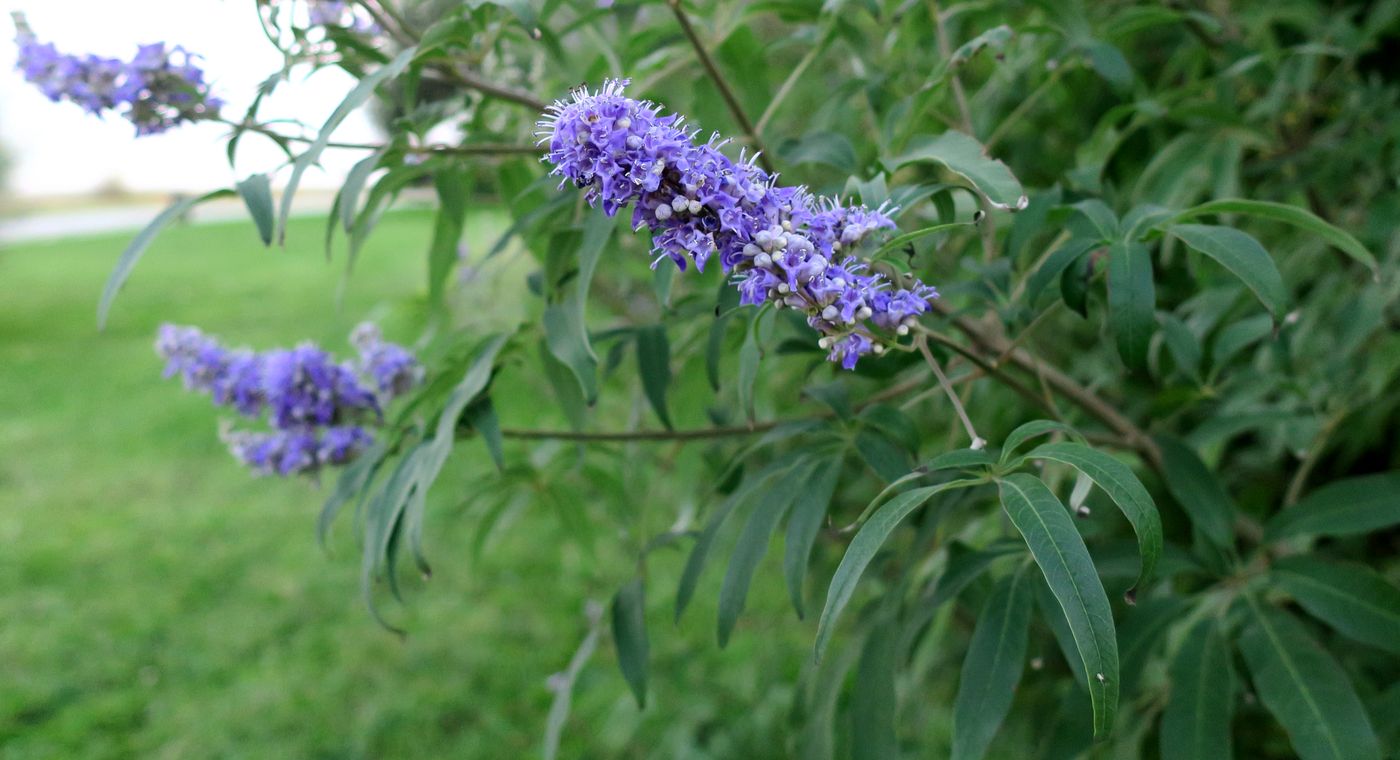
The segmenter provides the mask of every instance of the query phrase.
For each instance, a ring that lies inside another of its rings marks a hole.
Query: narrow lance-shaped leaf
[[[891,621],[883,620],[872,628],[863,645],[851,695],[850,708],[852,734],[851,753],[852,760],[897,760],[899,756],[896,726],[898,703],[895,689],[896,657],[897,648],[894,644],[896,631]]]
[[[620,669],[635,697],[639,708],[645,708],[649,659],[649,643],[645,619],[645,585],[642,578],[634,578],[619,589],[612,601],[612,630]]]
[[[1259,698],[1288,734],[1294,749],[1302,760],[1379,760],[1381,755],[1377,739],[1363,707],[1345,671],[1335,659],[1315,641],[1297,620],[1283,611],[1263,607],[1249,597],[1252,622],[1241,635],[1239,645],[1249,668]]]
[[[1000,460],[1002,464],[1008,463],[1013,455],[1021,446],[1037,437],[1057,432],[1066,434],[1077,438],[1079,434],[1071,427],[1061,422],[1050,420],[1033,420],[1017,427],[1008,435],[1003,444]]]
[[[1233,542],[1233,502],[1214,474],[1209,470],[1196,453],[1182,442],[1169,436],[1160,436],[1155,439],[1162,454],[1165,484],[1167,489],[1186,512],[1192,523],[1206,538],[1219,547],[1229,547]]]
[[[852,541],[833,576],[819,622],[814,655],[820,661],[833,632],[836,621],[848,603],[862,574],[885,541],[902,520],[936,494],[947,490],[980,484],[981,480],[965,479],[911,490],[900,494],[881,506],[861,528]]]
[[[429,302],[434,305],[441,304],[445,292],[447,278],[459,257],[459,247],[466,218],[469,175],[465,167],[458,164],[444,164],[434,172],[434,181],[439,202],[428,259],[428,278]]]
[[[196,205],[213,199],[230,196],[234,191],[227,189],[222,189],[200,196],[178,200],[169,206],[159,214],[136,236],[123,252],[107,281],[101,296],[97,311],[97,322],[99,330],[105,328],[108,314],[116,296],[138,262],[157,234],[172,222],[180,218]]]
[[[815,470],[803,482],[796,496],[786,530],[785,543],[784,570],[790,598],[800,619],[806,616],[803,594],[805,579],[812,548],[825,520],[841,471],[842,456],[838,455],[829,461],[816,463]]]
[[[891,171],[907,164],[923,161],[936,162],[971,182],[989,203],[1000,209],[1016,211],[1025,208],[1029,202],[1020,183],[1004,163],[988,156],[981,143],[972,137],[961,132],[950,130],[936,137],[920,136],[913,139],[904,153],[884,162]]]
[[[564,302],[553,304],[546,308],[543,318],[547,346],[552,354],[571,370],[579,384],[588,405],[596,403],[598,391],[597,359],[588,336],[585,317],[585,311],[588,293],[597,262],[613,230],[613,219],[601,214],[588,215],[584,225],[584,231],[578,253],[578,267],[575,290]]]
[[[1117,709],[1119,687],[1118,656],[1114,624],[1108,600],[1085,545],[1064,506],[1040,480],[1027,474],[1013,474],[998,482],[1003,507],[1025,540],[1063,612],[1080,656],[1093,706],[1094,736],[1103,736],[1111,729]]]
[[[1199,623],[1190,631],[1170,666],[1170,696],[1163,714],[1160,732],[1160,747],[1163,760],[1228,760],[1232,759],[1231,721],[1235,699],[1234,675],[1229,648],[1216,620],[1206,620]]]
[[[257,228],[260,238],[265,246],[270,245],[272,239],[275,217],[269,179],[266,174],[254,174],[237,184],[236,188]]]
[[[1155,294],[1151,258],[1147,248],[1140,243],[1119,241],[1109,246],[1107,279],[1109,316],[1120,355],[1125,363],[1135,370],[1145,367],[1151,334],[1155,326]]]
[[[726,646],[745,603],[754,572],[765,553],[773,533],[792,503],[801,484],[811,476],[811,466],[799,465],[789,471],[761,494],[735,545],[720,593],[717,626],[717,639],[721,648]]]
[[[1032,599],[1031,587],[1023,568],[1000,581],[977,621],[963,664],[953,711],[953,760],[981,760],[1010,709],[1025,664]]]
[[[672,377],[670,365],[670,348],[664,325],[653,325],[637,329],[636,334],[636,344],[639,372],[645,394],[657,417],[668,430],[673,428],[667,405],[667,391]]]
[[[349,114],[366,102],[380,84],[400,74],[414,58],[416,50],[413,46],[401,52],[391,61],[363,78],[329,116],[316,137],[293,163],[292,170],[283,193],[277,228],[277,238],[280,243],[285,240],[286,225],[290,214],[294,196],[304,172],[318,161],[321,153],[325,150],[333,133]]]
[[[1068,241],[1055,250],[1027,280],[1025,290],[1025,304],[1033,307],[1040,293],[1074,263],[1088,253],[1101,245],[1100,241],[1089,239],[1078,239]]]
[[[1159,515],[1150,495],[1128,466],[1112,456],[1078,443],[1061,442],[1041,445],[1027,455],[1027,459],[1047,459],[1070,465],[1088,477],[1108,495],[1132,525],[1138,539],[1141,564],[1138,578],[1125,596],[1131,604],[1135,602],[1136,593],[1151,579],[1163,545],[1163,533]]]
[[[1304,535],[1337,536],[1364,534],[1400,523],[1400,470],[1342,480],[1322,486],[1276,516],[1266,525],[1265,538],[1271,541]]]
[[[1248,234],[1228,227],[1188,224],[1176,224],[1167,229],[1191,248],[1217,261],[1244,283],[1278,321],[1288,309],[1289,296],[1287,289],[1273,259],[1258,241]]]
[[[1219,199],[1207,202],[1177,214],[1171,221],[1181,222],[1207,215],[1222,214],[1244,214],[1289,224],[1318,236],[1364,265],[1371,271],[1374,279],[1379,280],[1379,266],[1375,258],[1365,246],[1353,236],[1345,231],[1332,225],[1307,210],[1294,206],[1275,202],[1240,199]]]
[[[1347,637],[1400,655],[1400,590],[1370,568],[1360,564],[1335,562],[1306,556],[1294,556],[1281,559],[1272,568],[1272,576],[1277,586],[1289,594],[1312,616],[1326,623]]]

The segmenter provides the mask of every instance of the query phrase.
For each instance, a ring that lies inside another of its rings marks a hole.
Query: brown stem
[[[987,353],[999,355],[1006,351],[1009,362],[1027,371],[1039,374],[1052,389],[1098,419],[1142,453],[1152,467],[1160,471],[1162,454],[1150,436],[1122,413],[1058,368],[1041,361],[1024,349],[1010,347],[1005,339],[991,334],[966,316],[953,315],[951,307],[935,301],[932,309],[943,316],[948,317],[954,326]]]
[[[492,155],[540,154],[540,147],[529,144],[495,143],[478,143],[458,146],[438,145],[408,146],[403,149],[408,153],[422,155],[436,154],[481,156]],[[221,123],[237,128],[269,136],[275,139],[308,144],[314,142],[315,138],[298,135],[289,135],[280,133],[264,125],[221,119],[216,119]],[[326,147],[343,149],[378,150],[385,146],[378,144],[328,141]]]
[[[771,174],[776,172],[753,124],[745,113],[737,98],[698,36],[688,17],[681,6],[681,0],[668,0],[668,4],[676,18],[679,25],[695,51],[698,58],[719,91],[733,117],[747,136],[751,145],[758,153],[758,161],[765,170]]]

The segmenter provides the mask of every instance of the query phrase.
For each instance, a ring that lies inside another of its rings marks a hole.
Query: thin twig
[[[1122,436],[1143,455],[1154,469],[1160,471],[1162,462],[1160,450],[1150,436],[1122,413],[1058,368],[1042,361],[1026,350],[1013,348],[1007,357],[1009,362],[1029,372],[1038,373],[1054,391],[1100,420],[1116,433]],[[931,306],[940,315],[950,318],[953,325],[986,352],[999,355],[1007,348],[1007,340],[987,333],[972,320],[964,316],[954,315],[951,307],[936,301]]]
[[[683,32],[696,52],[697,57],[718,89],[729,110],[741,129],[746,134],[751,145],[758,154],[757,159],[764,169],[772,175],[775,171],[756,129],[745,113],[735,94],[709,54],[681,5],[681,0],[668,0],[668,4]]]
[[[757,122],[755,132],[761,135],[768,123],[774,116],[779,106],[791,91],[810,65],[814,62],[817,56],[823,51],[831,36],[832,32],[828,30],[821,38],[804,56],[792,70],[789,75],[770,100],[767,106]]]
[[[402,149],[407,153],[421,155],[439,154],[480,156],[485,155],[506,155],[537,154],[541,152],[540,147],[529,144],[497,143],[478,143],[458,146],[440,145],[406,146]],[[307,144],[315,142],[315,138],[299,135],[289,135],[280,133],[262,124],[240,122],[224,119],[217,119],[218,122],[236,128],[262,134],[275,139]],[[325,146],[330,148],[364,150],[373,151],[383,149],[384,145],[380,144],[328,141]]]
[[[1284,509],[1293,506],[1299,499],[1310,475],[1320,459],[1332,434],[1349,413],[1349,409],[1343,409],[1323,423],[1287,488],[1283,503]]]
[[[966,412],[962,402],[938,363],[928,348],[926,336],[921,335],[914,341],[917,347],[948,397],[957,415],[971,440],[970,447],[975,450],[986,447],[986,441],[978,435],[971,421]]]
[[[985,261],[991,261],[996,255],[996,230],[992,215],[992,207],[989,200],[981,192],[977,194],[982,215],[978,225]],[[949,81],[960,116],[962,129],[969,136],[976,138],[972,120],[971,111],[960,77],[955,69],[949,71]],[[929,11],[934,23],[940,55],[950,62],[952,53],[941,9],[938,0],[929,0]]]
[[[1018,104],[1016,108],[1002,120],[983,143],[984,149],[989,151],[1021,117],[1025,115],[1034,105],[1063,75],[1069,64],[1063,62],[1051,71],[1044,81]]]

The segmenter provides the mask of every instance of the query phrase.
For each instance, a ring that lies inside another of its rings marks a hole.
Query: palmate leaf
[[[953,760],[978,760],[982,758],[1009,710],[1025,664],[1032,599],[1031,586],[1023,565],[1020,570],[1002,579],[985,605],[975,627],[963,664],[953,711]]]
[[[1344,670],[1334,658],[1316,642],[1296,619],[1281,610],[1266,608],[1247,596],[1252,621],[1241,636],[1239,643],[1260,700],[1287,732],[1294,748],[1301,760],[1378,760],[1381,756],[1378,742],[1364,708]]]
[[[1228,645],[1217,621],[1206,620],[1197,624],[1186,637],[1170,666],[1170,696],[1163,714],[1160,733],[1160,747],[1163,760],[1229,760],[1233,756],[1230,727],[1235,699],[1234,674]]]
[[[1163,546],[1163,534],[1159,515],[1150,495],[1128,466],[1115,458],[1082,444],[1067,442],[1042,444],[1026,455],[1026,459],[1046,459],[1070,465],[1080,471],[1102,489],[1119,508],[1131,524],[1138,538],[1141,563],[1139,575],[1133,586],[1124,594],[1131,604],[1135,601],[1136,594],[1151,579]]]
[[[1014,474],[998,481],[1003,508],[1025,540],[1049,587],[1063,612],[1084,669],[1093,707],[1094,736],[1105,736],[1112,726],[1117,710],[1119,686],[1119,670],[1116,637],[1111,608],[1086,547],[1065,507],[1041,481],[1027,474]]]

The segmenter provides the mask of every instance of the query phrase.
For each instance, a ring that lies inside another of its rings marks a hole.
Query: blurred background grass
[[[344,260],[327,263],[321,250],[321,219],[293,220],[286,250],[263,250],[248,223],[179,226],[158,237],[118,301],[105,334],[93,323],[97,293],[130,234],[10,245],[0,258],[0,758],[235,757],[258,758],[538,757],[551,699],[547,678],[564,668],[588,629],[585,601],[605,602],[633,560],[604,538],[592,551],[565,536],[556,519],[496,528],[479,559],[470,550],[481,523],[469,497],[492,485],[478,442],[460,445],[432,497],[425,540],[436,573],[430,583],[408,578],[408,605],[380,602],[411,633],[402,641],[374,625],[359,600],[359,556],[348,522],[338,524],[328,555],[314,540],[314,521],[324,491],[304,482],[248,478],[216,438],[216,409],[161,375],[151,342],[160,321],[194,324],[234,342],[261,348],[312,338],[343,354],[349,329],[364,317],[380,320],[394,339],[417,336],[430,212],[398,211],[384,218],[338,302]],[[673,627],[670,593],[651,593],[652,686],[646,711],[639,711],[617,672],[606,637],[577,683],[561,757],[763,757],[779,755],[792,693],[788,685],[809,660],[811,623],[794,626],[779,583],[756,584],[734,641],[722,652],[713,643],[714,600],[721,573],[708,573],[692,610]],[[524,292],[524,273],[507,269],[469,282],[464,293],[491,291],[490,308],[513,308],[508,288]],[[502,226],[502,216],[482,211],[469,219],[468,240],[479,251]],[[683,555],[664,551],[650,567],[653,589],[673,588]],[[528,409],[531,400],[502,398],[502,407]]]

